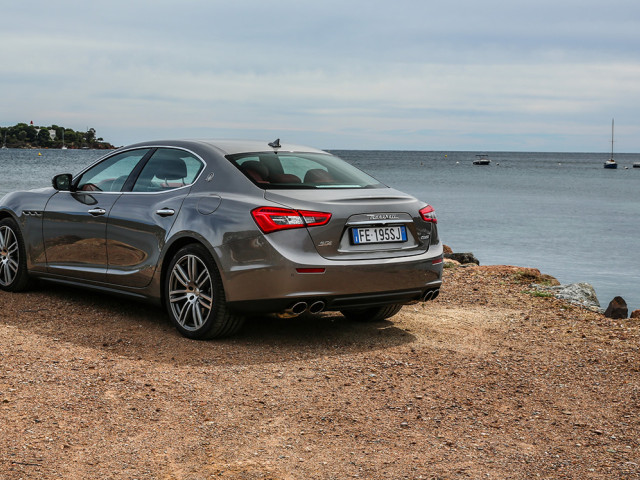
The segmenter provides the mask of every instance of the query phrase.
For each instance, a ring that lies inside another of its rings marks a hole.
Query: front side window
[[[265,152],[266,153],[250,153],[231,155],[226,157],[251,180],[258,186],[265,189],[278,188],[299,188],[306,189],[333,188],[380,188],[385,186],[375,179],[341,159],[333,155],[313,153]]]
[[[78,180],[76,184],[77,190],[86,191],[120,192],[125,182],[137,164],[149,151],[149,149],[139,149],[121,153],[108,158],[85,171]]]
[[[159,148],[151,157],[142,170],[132,189],[133,192],[159,192],[182,187],[193,183],[204,166],[201,160],[200,160],[192,154],[183,150],[166,148]]]

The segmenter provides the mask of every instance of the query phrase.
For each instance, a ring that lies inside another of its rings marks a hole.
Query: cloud
[[[636,115],[640,100],[638,7],[634,2],[538,2],[534,4],[462,1],[452,5],[427,2],[333,1],[319,3],[279,2],[277,6],[255,1],[223,2],[126,2],[118,1],[85,3],[36,1],[11,4],[4,9],[4,26],[0,34],[0,89],[4,94],[0,124],[11,124],[33,118],[44,124],[70,120],[96,128],[101,136],[118,144],[162,136],[269,135],[276,131],[304,140],[328,148],[432,148],[525,149],[537,144],[540,149],[607,150],[593,133],[602,129],[616,116],[621,150],[640,150],[640,125]]]

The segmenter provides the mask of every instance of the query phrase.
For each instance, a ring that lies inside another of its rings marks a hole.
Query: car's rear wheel
[[[7,291],[17,292],[27,288],[29,281],[29,277],[26,262],[26,256],[23,238],[18,226],[14,220],[10,218],[0,219],[0,288]]]
[[[164,295],[166,308],[171,319],[182,335],[194,339],[205,339],[218,338],[231,335],[240,329],[244,321],[243,317],[230,313],[227,308],[224,290],[220,276],[214,261],[208,251],[202,246],[198,244],[191,244],[182,248],[175,254],[170,263],[165,277],[164,288]]]
[[[372,307],[360,309],[341,310],[342,315],[346,317],[347,319],[362,322],[374,322],[383,320],[392,317],[400,311],[403,305],[401,304],[394,304],[378,307]]]

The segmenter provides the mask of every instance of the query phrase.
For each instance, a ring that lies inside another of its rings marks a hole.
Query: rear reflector
[[[325,268],[296,268],[297,273],[306,273],[304,274],[316,273],[316,274],[325,272]]]
[[[432,265],[435,265],[443,263],[443,258],[441,257],[437,258],[432,260]]]
[[[300,211],[289,209],[274,207],[260,207],[251,211],[252,216],[259,227],[265,233],[269,233],[280,230],[316,226],[323,225],[329,222],[331,215],[330,213],[307,211]]]
[[[432,206],[428,205],[427,205],[419,211],[419,212],[421,216],[424,221],[433,223],[437,223],[437,219],[435,213],[435,211]]]

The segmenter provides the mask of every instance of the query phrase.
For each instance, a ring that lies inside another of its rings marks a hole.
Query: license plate
[[[354,228],[351,231],[353,244],[388,243],[399,242],[407,242],[406,230],[406,226],[385,226],[383,227],[376,227]]]

